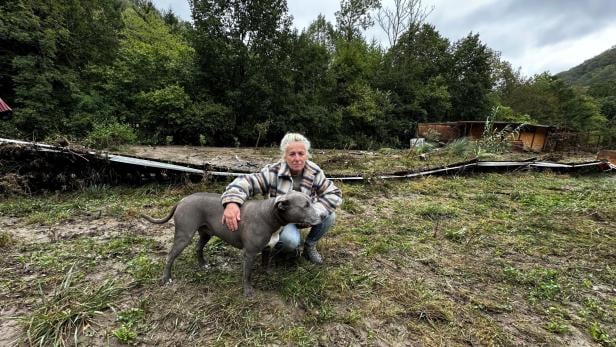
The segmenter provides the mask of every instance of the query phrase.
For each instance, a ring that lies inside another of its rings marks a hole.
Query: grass
[[[113,280],[108,280],[99,285],[95,286],[80,281],[80,276],[76,269],[74,264],[67,272],[61,283],[55,288],[49,296],[40,290],[40,301],[34,305],[30,313],[20,318],[25,330],[21,342],[33,345],[79,345],[81,337],[90,327],[96,315],[102,310],[110,307],[114,299],[118,297],[122,289]]]
[[[0,262],[0,308],[23,307],[18,316],[23,328],[22,343],[51,344],[115,344],[162,345],[180,342],[203,345],[316,345],[355,344],[414,345],[561,345],[582,343],[614,346],[616,333],[616,300],[613,294],[616,272],[613,255],[616,243],[616,186],[613,175],[577,176],[534,172],[506,174],[481,174],[463,177],[435,177],[399,182],[374,181],[368,184],[340,184],[345,200],[333,229],[319,245],[328,265],[315,267],[302,259],[278,264],[273,274],[265,275],[258,265],[254,274],[255,298],[246,300],[241,294],[240,252],[217,241],[211,241],[204,252],[212,268],[199,269],[191,246],[174,262],[174,284],[161,287],[158,281],[172,237],[172,225],[148,225],[136,219],[141,210],[160,217],[181,197],[194,191],[222,191],[226,182],[190,186],[100,187],[77,193],[6,199],[0,202],[0,220],[11,217],[17,231],[44,228],[60,235],[54,240],[32,241],[12,228],[0,235],[10,241]],[[99,219],[107,222],[97,232],[76,233]],[[374,155],[405,155],[388,149]],[[341,153],[336,166],[349,158]],[[352,162],[348,170],[359,170]]]

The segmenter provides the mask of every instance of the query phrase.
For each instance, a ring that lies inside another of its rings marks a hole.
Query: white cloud
[[[580,64],[586,60],[592,58],[609,49],[615,44],[614,39],[616,36],[616,26],[611,26],[585,36],[566,41],[564,41],[551,45],[547,45],[526,50],[518,57],[510,61],[514,67],[521,66],[523,71],[529,72],[529,75],[539,73],[546,71],[555,74],[571,68]]]

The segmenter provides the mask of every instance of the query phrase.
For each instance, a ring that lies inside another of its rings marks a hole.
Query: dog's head
[[[322,221],[326,216],[315,208],[314,204],[309,196],[304,193],[293,191],[286,194],[275,197],[275,207],[278,211],[279,215],[286,223],[303,224],[316,225],[322,222]]]

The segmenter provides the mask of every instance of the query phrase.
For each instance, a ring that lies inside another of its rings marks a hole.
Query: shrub
[[[476,156],[480,157],[481,156],[488,153],[495,154],[501,154],[510,151],[511,147],[511,139],[516,137],[520,130],[525,125],[522,124],[515,128],[508,126],[500,130],[496,129],[494,126],[494,122],[488,117],[485,122],[485,127],[481,139],[478,140],[475,152]]]
[[[460,138],[452,141],[448,144],[446,148],[449,153],[458,157],[466,157],[467,155],[471,155],[475,153],[476,149],[476,145],[467,139],[469,138]]]
[[[126,145],[136,143],[137,137],[133,129],[128,125],[115,122],[113,123],[95,125],[93,130],[88,135],[85,141],[85,144],[90,147],[98,149],[116,149],[122,145]]]

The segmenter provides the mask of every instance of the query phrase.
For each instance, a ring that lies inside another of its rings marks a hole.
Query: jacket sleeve
[[[234,202],[242,206],[248,198],[260,193],[265,194],[268,192],[271,185],[270,168],[269,164],[260,171],[261,172],[239,176],[228,185],[221,197],[222,204],[225,205],[231,202]]]
[[[317,201],[315,205],[316,208],[322,211],[325,210],[329,215],[337,208],[341,205],[342,201],[342,195],[340,189],[333,184],[330,180],[326,178],[322,170],[315,177],[314,185],[316,189],[317,197]]]

